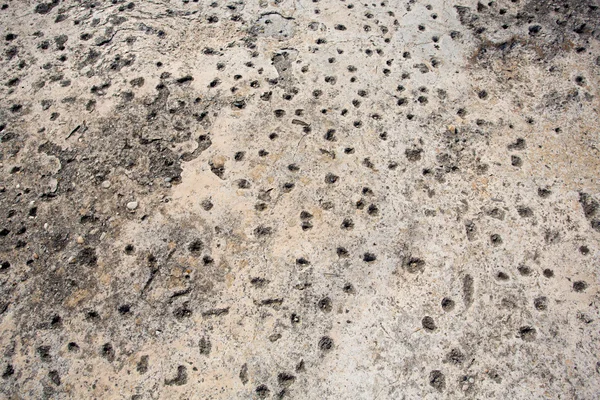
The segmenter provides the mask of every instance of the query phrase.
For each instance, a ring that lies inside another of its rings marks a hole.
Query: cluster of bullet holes
[[[201,85],[212,94],[226,89],[233,98],[228,104],[235,113],[248,112],[253,101],[273,102],[272,116],[282,124],[289,123],[306,135],[314,131],[325,146],[339,146],[346,157],[356,157],[361,166],[375,172],[383,164],[391,171],[403,170],[405,165],[418,166],[428,159],[432,149],[422,143],[406,147],[398,160],[386,162],[364,155],[361,147],[348,139],[348,131],[360,132],[373,124],[383,124],[389,116],[384,112],[371,112],[374,97],[379,97],[378,89],[370,86],[364,74],[368,71],[359,59],[341,70],[335,69],[346,64],[347,50],[330,46],[343,46],[333,40],[334,35],[381,32],[383,43],[390,43],[392,34],[401,24],[392,11],[378,13],[371,10],[361,13],[362,22],[356,24],[346,21],[334,23],[331,39],[320,22],[311,22],[307,28],[319,36],[311,45],[314,52],[332,50],[324,58],[326,64],[321,68],[304,60],[287,68],[308,76],[319,74],[313,81],[328,84],[310,88],[282,87],[290,82],[283,67],[277,78],[262,79],[258,45],[249,39],[246,44],[253,61],[245,60],[235,72],[226,60],[226,50],[206,47],[201,52],[202,57],[220,57],[215,69],[219,72]],[[425,119],[423,111],[430,109],[450,96],[446,89],[412,85],[418,76],[428,76],[447,67],[443,59],[433,56],[422,57],[414,50],[391,54],[388,47],[374,43],[361,50],[361,56],[370,61],[381,60],[377,72],[389,80],[392,94],[388,100],[409,121]],[[335,220],[345,235],[363,224],[362,215],[374,222],[389,211],[384,202],[376,201],[372,190],[363,187],[360,199],[352,199],[354,209],[347,217]],[[208,161],[211,173],[245,193],[261,190],[254,208],[259,215],[271,207],[271,194],[260,187],[257,179],[240,176],[231,178],[233,168],[227,163]],[[244,167],[261,160],[271,160],[276,151],[274,146],[288,135],[283,131],[261,133],[270,140],[263,148],[240,150],[233,154],[233,162]],[[294,109],[275,104],[280,98],[291,104],[302,90],[307,90],[312,106],[322,107],[321,114],[327,116],[336,113],[347,120],[330,128],[321,128],[307,105],[305,109]],[[445,37],[430,20],[436,20],[444,14],[425,4],[426,15],[413,29],[438,50]],[[298,179],[305,171],[304,163],[297,160],[281,167],[288,176],[272,188],[274,194],[279,190],[292,196],[303,189]],[[366,251],[349,252],[355,248],[340,239],[344,246],[335,247],[335,254],[344,264],[355,258],[366,268],[378,267],[376,252]],[[521,204],[514,209],[495,207],[484,211],[485,216],[498,221],[508,221],[514,213],[533,222],[538,214],[537,209]],[[192,90],[199,78],[186,74],[173,76],[167,71],[157,74],[161,81],[156,90],[163,93],[172,85],[182,90]],[[539,273],[529,265],[506,266],[495,274],[497,283],[505,285],[515,279],[530,279]],[[528,146],[524,138],[516,138],[506,146],[511,167],[518,170],[527,162]],[[74,40],[63,34],[46,40],[41,32],[34,36],[40,52],[66,51]],[[98,82],[89,87],[89,94],[99,99],[86,100],[85,109],[92,114],[103,99],[111,96],[117,83]],[[79,40],[93,46],[86,61],[93,64],[100,55],[95,49],[106,47],[112,38],[92,31],[79,34]],[[93,245],[86,245],[77,251],[72,264],[92,268],[98,267],[100,250]],[[301,208],[296,225],[309,236],[323,223],[312,208],[312,213]],[[431,268],[421,257],[409,256],[402,260],[401,269],[415,279]],[[590,195],[580,194],[580,203],[592,229],[599,230],[597,203]],[[335,190],[352,177],[344,173],[335,174],[324,169],[319,176],[319,183],[329,190]],[[206,265],[214,263],[201,239],[196,239],[187,244],[188,255]],[[463,305],[467,308],[474,302],[474,278],[467,274],[460,281]],[[252,231],[257,240],[266,241],[277,233],[278,227],[259,220]],[[148,121],[160,120],[164,111],[173,116],[190,106],[178,99],[174,107],[164,110],[153,108],[148,111]],[[216,9],[221,6],[215,1],[204,15],[201,23],[220,26],[227,22]],[[165,385],[185,385],[188,380],[187,366],[180,365],[165,381]],[[276,395],[282,397],[297,378],[292,374],[283,371],[277,375],[278,390]],[[439,369],[429,372],[429,383],[435,390],[445,391],[447,378]],[[55,100],[43,100],[41,105],[51,122],[59,123],[65,114],[54,110]],[[421,329],[432,334],[443,326],[443,319],[426,316],[421,319]],[[547,25],[529,23],[522,27],[532,40],[547,34]],[[110,60],[110,70],[118,72],[138,62],[134,59],[117,56]],[[223,207],[207,194],[199,202],[200,207],[208,216]],[[382,128],[375,131],[380,145],[397,141],[396,132]],[[327,105],[339,90],[345,90],[350,82],[350,98],[338,107]],[[538,332],[531,326],[521,326],[516,336],[526,342],[535,341]],[[179,321],[193,316],[192,307],[187,303],[176,308],[171,315]],[[333,338],[323,335],[317,342],[317,350],[325,354],[335,349]],[[85,311],[85,321],[96,324],[107,318],[103,309]],[[40,15],[50,14],[59,4],[53,0],[35,5],[34,12]],[[534,308],[541,312],[550,310],[553,304],[543,295],[533,299]],[[501,235],[492,231],[484,242],[502,251],[504,242]],[[115,360],[117,353],[110,342],[100,347],[100,355],[110,362]],[[331,298],[327,295],[316,302],[321,313],[330,314],[334,308]],[[451,297],[444,297],[438,305],[444,313],[453,313],[458,305]],[[207,335],[198,341],[199,353],[208,357],[214,349]],[[471,95],[483,102],[494,97],[494,89],[477,88]],[[142,76],[128,80],[131,91],[142,87],[154,78]],[[477,241],[476,221],[464,222],[468,241]],[[447,357],[447,361],[457,365],[464,363],[465,355],[454,348]],[[476,110],[459,106],[455,115],[464,121],[476,114]],[[549,186],[537,189],[538,198],[550,201],[556,196]],[[581,72],[570,78],[580,89],[592,84]],[[203,109],[193,113],[196,121],[205,123],[212,118],[213,113]],[[117,305],[118,314],[125,317],[137,311],[131,303]],[[576,279],[572,283],[573,293],[588,292],[588,282]],[[264,383],[254,387],[258,398],[271,397],[271,389]],[[26,235],[27,227],[17,229],[2,228],[0,236]],[[7,108],[12,114],[23,115],[29,105],[16,103]],[[269,279],[256,277],[249,280],[253,288],[263,288],[270,284]],[[147,373],[149,366],[149,356],[142,356],[137,366],[139,374]],[[42,345],[37,351],[43,362],[51,361],[50,348]],[[309,269],[312,262],[301,256],[295,261],[299,269]],[[56,386],[61,384],[60,373],[52,369],[47,376]],[[164,38],[171,33],[148,27],[145,33]],[[262,306],[280,306],[283,299],[268,299],[258,302]],[[12,43],[22,41],[22,35],[8,32],[4,41]],[[48,79],[65,87],[71,85],[71,80],[58,76]],[[18,58],[20,49],[10,46],[5,53],[8,59]],[[122,249],[127,257],[140,252],[131,243]],[[350,282],[342,285],[343,294],[356,294],[356,289]],[[300,314],[292,313],[289,321],[295,326],[303,326]],[[464,40],[463,32],[451,31],[447,34],[454,41]],[[248,366],[244,364],[239,377],[245,385],[248,381]],[[10,175],[25,173],[24,166],[11,166]],[[18,88],[21,77],[7,80],[7,87]],[[1,272],[16,268],[4,259],[0,264]],[[120,12],[132,10],[137,6],[132,2],[119,6]],[[51,327],[61,327],[62,319],[57,314],[50,322]],[[555,277],[552,269],[544,268],[541,275],[547,279]],[[338,151],[319,149],[322,153],[335,160]],[[126,101],[135,101],[134,92],[120,94]],[[68,352],[79,352],[79,346],[73,342],[68,344]],[[13,365],[8,365],[2,377],[14,375]],[[483,13],[492,5],[479,3],[476,10]],[[347,10],[363,9],[360,4],[347,3]],[[214,309],[206,315],[226,314],[225,309]],[[55,20],[59,23],[68,17],[61,10]],[[424,177],[431,176],[434,168],[422,168]],[[56,61],[65,64],[70,59],[62,53]],[[241,14],[231,14],[231,21],[242,22]],[[591,253],[587,246],[578,248],[582,256]],[[29,209],[29,217],[36,218],[37,207]],[[240,6],[229,3],[227,8],[234,13]],[[332,209],[333,203],[322,202],[323,210]],[[487,374],[496,381],[501,379],[493,370]],[[574,31],[583,34],[587,28],[579,25]],[[55,67],[50,62],[42,67],[49,71]],[[479,127],[487,126],[485,120],[476,120]],[[205,137],[198,141],[210,146],[210,140]],[[169,65],[160,61],[155,64],[160,69]],[[203,97],[196,97],[195,106],[204,102]],[[406,11],[417,6],[409,0]],[[265,25],[272,25],[275,17],[265,20]],[[80,223],[90,223],[91,219],[82,217]],[[316,16],[322,12],[318,7],[312,10]],[[27,243],[19,241],[18,248],[25,248]],[[484,33],[485,27],[476,29],[476,34]],[[501,9],[499,15],[507,15],[507,9]],[[383,17],[391,17],[386,27]],[[71,99],[62,104],[75,104]],[[280,336],[274,335],[272,341],[279,340]],[[1,142],[11,138],[5,134]],[[184,4],[199,2],[183,0]],[[534,119],[525,121],[533,126]],[[463,381],[471,379],[465,375]]]

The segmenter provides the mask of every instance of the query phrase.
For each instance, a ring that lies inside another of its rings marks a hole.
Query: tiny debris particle
[[[137,209],[138,207],[138,202],[136,201],[130,201],[132,202],[128,202],[126,206],[128,209],[132,211]]]

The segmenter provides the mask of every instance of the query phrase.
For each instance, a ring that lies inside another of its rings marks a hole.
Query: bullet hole
[[[367,213],[372,216],[375,216],[379,214],[379,210],[377,206],[373,204],[369,205],[369,206],[367,210]]]
[[[452,311],[455,307],[455,301],[451,299],[446,297],[442,299],[441,304],[443,311],[448,312]]]
[[[134,253],[135,249],[133,245],[131,244],[127,244],[124,249],[125,254],[130,255],[132,255]]]
[[[254,286],[258,288],[262,288],[268,284],[269,282],[267,279],[258,277],[253,277],[255,278],[251,278],[250,283]]]
[[[580,86],[583,86],[585,83],[585,78],[582,76],[577,76],[575,79],[576,84]]]
[[[542,29],[543,28],[539,25],[531,25],[533,26],[529,26],[528,31],[529,29],[529,34],[532,36],[534,36],[540,33]]]
[[[199,239],[195,239],[188,245],[188,249],[192,254],[196,254],[196,255],[201,252],[204,246],[202,241]]]
[[[125,315],[131,312],[131,306],[128,304],[124,304],[118,307],[118,311],[121,315]]]
[[[477,228],[473,221],[465,221],[465,228],[468,241],[472,241],[476,239],[477,233]]]
[[[304,231],[309,230],[313,228],[313,224],[309,221],[303,221],[301,224],[301,229]]]
[[[141,374],[145,374],[148,370],[149,366],[149,356],[147,355],[143,355],[140,359],[140,361],[136,364],[136,368],[137,372]]]
[[[310,261],[309,261],[303,257],[296,259],[296,264],[302,266],[306,266],[310,264]]]
[[[73,342],[69,342],[67,346],[68,351],[71,352],[77,352],[79,351],[79,347],[77,343]]]
[[[554,273],[553,270],[549,269],[544,269],[543,274],[546,278],[550,278],[554,277]]]
[[[199,353],[202,355],[207,356],[211,353],[212,345],[210,339],[206,337],[202,337],[199,341]]]
[[[289,165],[288,166],[288,170],[293,172],[297,172],[301,169],[295,164],[291,164]]]
[[[278,383],[281,386],[288,387],[294,383],[296,379],[296,377],[295,376],[285,372],[281,372],[283,373],[279,373],[277,377]]]
[[[364,199],[361,199],[357,201],[355,205],[358,210],[360,210],[364,209],[365,205],[366,205]]]
[[[80,250],[76,258],[76,262],[80,265],[86,265],[94,268],[97,264],[97,258],[95,249],[91,247],[86,247]]]
[[[537,310],[542,311],[548,310],[547,309],[547,299],[545,296],[541,296],[534,299],[534,306]]]
[[[507,146],[509,150],[524,150],[526,147],[526,143],[525,139],[521,138],[517,138],[515,142],[510,144]]]
[[[183,305],[183,306],[177,308],[173,311],[173,315],[176,319],[181,320],[191,317],[193,313],[192,310],[187,307],[187,305]]]
[[[239,189],[249,189],[251,186],[250,182],[248,180],[244,179],[241,179],[237,181],[237,185]]]
[[[334,345],[334,343],[333,339],[327,336],[322,336],[318,343],[318,345],[319,349],[324,352],[328,352],[333,349]]]
[[[498,246],[502,244],[503,242],[502,238],[501,237],[499,234],[494,234],[490,235],[490,243],[494,246]]]
[[[444,362],[453,364],[454,365],[461,365],[464,361],[466,356],[462,353],[460,349],[454,348],[447,354],[444,360]]]
[[[328,313],[332,311],[332,307],[333,308],[331,299],[328,297],[326,297],[318,301],[318,308],[322,311]]]
[[[15,372],[14,368],[11,364],[7,364],[7,365],[3,373],[2,372],[2,377],[3,379],[7,379],[11,377],[14,373]]]
[[[351,218],[347,218],[342,221],[341,228],[345,230],[352,230],[354,227],[354,223]]]
[[[5,271],[9,269],[11,265],[10,262],[6,261],[2,261],[4,262],[0,263],[0,271]]]
[[[335,129],[329,129],[324,136],[324,139],[328,141],[335,141],[337,140],[335,135],[336,131]]]
[[[415,273],[422,272],[424,269],[425,265],[425,261],[419,258],[415,257],[408,257],[403,263],[403,265],[407,272],[411,273]]]
[[[509,276],[506,273],[502,272],[498,272],[496,276],[497,279],[502,281],[506,281],[509,280]]]
[[[594,321],[592,318],[585,314],[581,312],[578,312],[577,315],[577,319],[586,324],[589,324]]]
[[[434,331],[436,328],[435,322],[434,322],[433,318],[429,316],[425,316],[422,320],[422,326],[425,330],[430,331]]]
[[[61,379],[59,374],[57,370],[51,370],[50,372],[49,370],[48,376],[50,380],[54,385],[59,386],[61,385]]]
[[[325,183],[329,184],[333,184],[337,182],[339,179],[339,177],[338,176],[331,173],[328,173],[325,177]]]
[[[532,270],[528,267],[524,265],[520,265],[517,269],[522,276],[530,276],[532,272]]]
[[[295,313],[292,313],[290,317],[290,322],[294,325],[298,324],[302,321],[301,320],[300,316]]]
[[[579,247],[579,250],[582,255],[588,255],[590,251],[588,247],[584,245],[583,245]]]
[[[187,383],[188,380],[187,369],[185,366],[181,365],[177,367],[177,373],[175,377],[171,379],[165,379],[164,383],[168,386],[181,386]]]
[[[346,294],[354,294],[355,292],[354,286],[350,283],[345,283],[342,289]]]
[[[259,238],[262,237],[271,235],[273,233],[273,229],[270,227],[266,227],[261,225],[254,229],[254,235]]]
[[[115,357],[115,352],[113,347],[111,343],[106,343],[102,346],[101,351],[101,355],[110,362],[114,361]]]
[[[263,399],[267,398],[270,392],[269,388],[266,385],[262,384],[258,386],[257,386],[255,390],[255,392],[258,397],[259,398]]]
[[[206,199],[201,202],[201,206],[205,211],[209,211],[213,208],[213,204],[210,200]]]
[[[519,327],[518,336],[518,337],[522,339],[524,341],[530,342],[535,340],[537,335],[536,329],[530,326],[524,326],[520,328]]]
[[[462,33],[458,31],[452,31],[450,32],[450,36],[453,40],[457,40],[461,38],[462,38]]]
[[[283,192],[288,193],[292,191],[295,186],[295,184],[291,182],[287,182],[283,184],[282,189]]]
[[[585,281],[575,281],[573,284],[573,290],[576,292],[583,292],[587,289],[588,285]]]
[[[336,254],[341,258],[343,257],[347,257],[349,254],[348,250],[346,248],[342,247],[338,247],[336,250]]]
[[[243,100],[237,100],[231,103],[232,107],[239,109],[244,109],[246,106],[246,102]]]
[[[363,261],[366,262],[372,262],[376,261],[376,255],[368,252],[363,254]]]
[[[546,188],[538,188],[538,190],[537,192],[539,197],[543,198],[547,198],[551,195],[552,191]]]
[[[420,160],[421,159],[421,155],[423,151],[422,149],[406,149],[405,151],[405,155],[408,161],[415,162]]]
[[[444,375],[441,371],[437,370],[434,370],[430,372],[429,379],[429,384],[435,389],[439,392],[443,392],[446,386],[445,376]]]

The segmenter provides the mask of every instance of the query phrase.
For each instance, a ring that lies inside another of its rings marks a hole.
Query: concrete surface
[[[598,293],[600,257],[600,151],[599,146],[600,2],[522,0],[482,2],[449,0],[361,2],[332,0],[184,1],[4,0],[0,8],[0,374],[0,397],[8,399],[592,399],[600,398],[600,349]]]

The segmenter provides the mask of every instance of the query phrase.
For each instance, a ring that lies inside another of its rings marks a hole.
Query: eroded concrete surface
[[[2,398],[103,399],[460,399],[595,399],[600,395],[600,354],[598,296],[600,245],[600,153],[599,146],[600,4],[596,1],[388,1],[372,3],[349,1],[14,1],[1,4],[0,217],[0,392]]]

